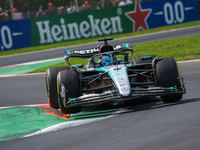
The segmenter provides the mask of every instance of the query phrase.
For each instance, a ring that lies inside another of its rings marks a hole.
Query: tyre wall
[[[0,22],[0,49],[1,51],[26,47],[35,46],[73,40],[90,38],[100,36],[98,37],[102,37],[114,34],[134,32],[164,26],[179,24],[192,21],[199,20],[199,16],[198,5],[197,0],[164,0],[160,1],[153,1],[135,4],[119,7],[115,7],[104,9],[77,13],[43,17],[20,20]]]

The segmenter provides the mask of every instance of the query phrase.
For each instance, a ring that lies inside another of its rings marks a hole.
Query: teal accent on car
[[[75,64],[72,66],[78,66],[83,64]]]
[[[144,56],[140,57],[145,59],[146,58],[151,58],[151,56]]]
[[[75,64],[70,66],[74,67],[78,67],[84,65],[82,64]]]
[[[104,67],[101,67],[94,70],[98,71],[107,72],[108,72],[109,77],[110,76],[114,83],[115,83],[115,81],[112,75],[108,70],[108,69]]]
[[[173,92],[174,91],[174,87],[170,87],[170,91]]]
[[[72,98],[73,102],[76,103],[76,98]]]
[[[126,48],[129,48],[129,43],[126,43]]]
[[[131,67],[133,65],[126,65],[127,68]]]
[[[116,83],[111,73],[109,72],[108,74],[111,78],[112,80],[115,84],[116,86]]]
[[[124,73],[122,72],[118,72],[114,75],[122,75]]]
[[[68,55],[72,54],[67,50],[66,53],[67,51]]]
[[[108,69],[104,68],[106,67],[101,67],[94,70],[98,71],[107,72],[108,72]]]

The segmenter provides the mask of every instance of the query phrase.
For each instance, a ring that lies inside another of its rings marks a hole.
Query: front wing
[[[63,100],[64,105],[67,109],[67,107],[72,107],[85,105],[99,103],[104,103],[113,102],[115,103],[124,101],[131,100],[139,98],[155,96],[168,96],[181,94],[185,94],[186,92],[185,88],[183,87],[181,90],[176,88],[177,87],[152,87],[148,88],[131,88],[131,94],[127,97],[119,96],[117,90],[111,90],[104,92],[100,94],[90,94],[81,96],[77,98],[72,98],[68,100],[68,103],[65,98],[66,96],[61,96]]]

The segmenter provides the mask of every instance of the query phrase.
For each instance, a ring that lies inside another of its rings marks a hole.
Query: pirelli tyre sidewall
[[[62,97],[63,93],[64,92],[66,100],[67,102],[69,98],[75,98],[79,96],[79,80],[77,71],[71,70],[63,70],[65,71],[60,71],[57,76],[57,87],[58,99],[59,107],[62,113],[67,114],[77,113],[81,111],[81,106],[75,107],[71,107],[67,108],[65,107],[63,102],[64,102]],[[63,87],[61,86],[64,86],[64,90],[66,91],[63,91]]]
[[[172,57],[167,57],[169,58],[165,58],[158,60],[158,62],[156,64],[156,74],[157,82],[158,86],[165,87],[175,87],[179,88],[181,87],[179,73],[177,64],[176,60]],[[178,95],[165,96],[161,96],[161,98],[164,102],[168,103],[175,102],[181,99],[182,99],[182,94],[178,94]]]
[[[59,108],[58,102],[57,91],[57,75],[59,71],[65,70],[69,70],[69,67],[56,67],[52,68],[48,68],[46,71],[45,75],[46,83],[46,87],[49,103],[50,107],[57,108],[55,109]]]

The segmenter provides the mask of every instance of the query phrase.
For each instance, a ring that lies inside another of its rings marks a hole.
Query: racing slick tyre
[[[59,108],[58,102],[57,89],[57,75],[59,71],[65,70],[69,70],[69,67],[55,67],[53,68],[48,68],[46,71],[45,77],[46,79],[46,85],[47,93],[49,101],[49,103],[50,107],[55,108],[57,108],[55,109]]]
[[[180,88],[181,86],[180,82],[179,77],[178,67],[176,61],[173,57],[167,57],[169,58],[164,58],[159,60],[156,65],[156,70],[157,82],[158,86],[165,87],[175,87]],[[165,96],[161,96],[162,101],[166,103],[170,103],[178,101],[181,99],[182,99],[182,94],[176,94],[178,95]]]
[[[147,63],[151,63],[152,61],[156,56],[154,55],[148,55],[144,56],[141,56],[133,58],[132,63],[135,64]]]
[[[70,107],[68,108],[64,107],[63,98],[63,96],[64,94],[67,102],[69,98],[75,98],[79,96],[79,82],[78,75],[77,71],[71,70],[63,70],[65,71],[60,71],[57,76],[57,78],[58,98],[59,107],[62,113],[67,114],[77,113],[81,111],[81,106],[75,107]]]

